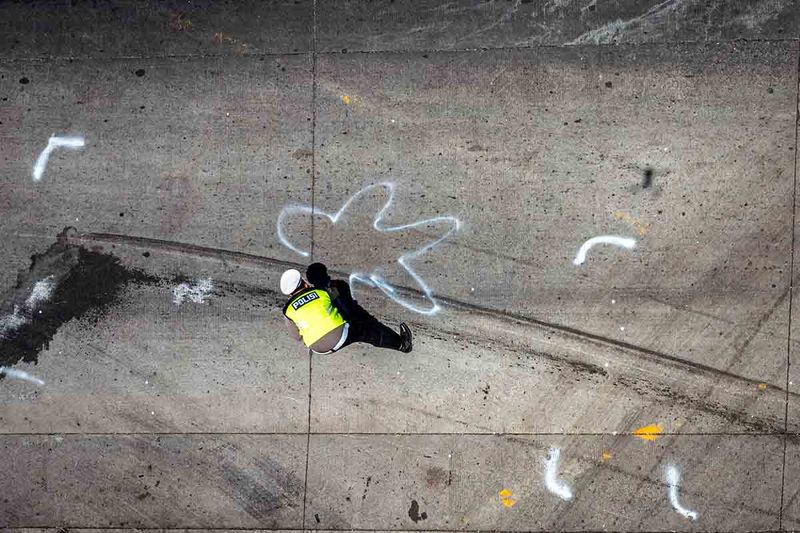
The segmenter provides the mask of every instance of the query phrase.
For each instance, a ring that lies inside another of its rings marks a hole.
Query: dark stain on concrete
[[[643,170],[642,187],[647,188],[651,186],[653,177],[653,168],[647,167]]]
[[[58,236],[58,240],[45,253],[32,255],[30,269],[19,273],[16,285],[4,295],[0,309],[3,317],[17,312],[26,322],[16,329],[8,332],[0,339],[0,366],[10,366],[20,362],[37,362],[39,353],[46,348],[60,327],[71,320],[94,312],[98,320],[108,308],[118,300],[122,288],[129,282],[154,282],[158,279],[138,271],[125,268],[116,257],[67,243],[66,237],[70,227]],[[56,285],[49,299],[30,310],[26,308],[25,303],[35,283],[51,276]]]
[[[365,487],[362,497],[362,501],[365,500],[367,495],[368,489],[372,480],[371,476],[368,476],[366,480]]]
[[[473,141],[468,141],[472,144],[467,145],[467,151],[471,152],[475,152],[490,151],[485,147]]]
[[[292,154],[293,157],[298,160],[303,159],[312,158],[313,154],[312,150],[306,149],[296,149]]]
[[[412,500],[410,508],[408,512],[408,516],[416,523],[422,520],[426,520],[428,517],[426,512],[419,513],[419,505],[416,500]]]
[[[437,466],[433,466],[426,470],[426,476],[425,480],[428,487],[433,487],[440,486],[448,484],[450,476],[447,471],[442,468]]]
[[[278,512],[285,505],[282,501],[282,492],[277,491],[268,480],[277,481],[281,474],[280,470],[273,465],[267,473],[261,473],[267,478],[262,480],[260,475],[256,476],[252,473],[227,463],[222,470],[222,476],[226,483],[226,487],[233,500],[248,514],[256,519],[263,520],[270,518]]]
[[[487,400],[490,390],[490,384],[487,383],[485,388],[480,388],[480,393],[481,391],[484,395],[484,400]]]

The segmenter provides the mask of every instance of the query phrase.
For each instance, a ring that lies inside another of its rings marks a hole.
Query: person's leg
[[[373,317],[367,320],[351,322],[348,333],[348,337],[343,346],[346,346],[355,342],[362,342],[370,344],[377,347],[399,350],[403,341],[399,334]]]

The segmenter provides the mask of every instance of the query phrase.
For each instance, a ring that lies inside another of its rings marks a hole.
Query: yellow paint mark
[[[662,425],[657,424],[653,424],[641,427],[634,431],[634,435],[646,441],[655,441],[658,437],[663,431]]]
[[[604,451],[601,455],[601,462],[606,462],[613,458],[613,454],[607,451]]]
[[[350,97],[347,95],[343,95],[342,97],[342,101],[345,105],[349,105],[350,103]]]
[[[653,225],[649,223],[645,224],[641,221],[633,217],[629,214],[625,212],[621,211],[616,211],[611,215],[617,220],[622,220],[634,226],[635,229],[640,236],[644,236]]]
[[[767,384],[765,383],[759,383],[758,386],[758,390],[761,391],[765,391],[767,388]]]
[[[500,499],[504,506],[508,508],[511,507],[517,503],[517,501],[511,498],[512,492],[507,489],[502,489],[499,493]]]

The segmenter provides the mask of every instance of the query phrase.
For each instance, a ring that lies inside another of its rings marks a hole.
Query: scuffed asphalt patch
[[[0,317],[20,317],[24,319],[17,327],[5,331],[0,341],[0,366],[11,366],[19,362],[37,362],[39,353],[46,348],[60,327],[71,320],[91,314],[97,320],[114,304],[118,301],[122,290],[129,283],[156,283],[159,279],[142,272],[124,267],[118,258],[111,255],[93,251],[68,243],[65,230],[46,252],[32,256],[30,268],[19,273],[16,285],[3,296]],[[34,308],[26,304],[38,282],[48,278],[55,286],[48,299],[38,302]]]

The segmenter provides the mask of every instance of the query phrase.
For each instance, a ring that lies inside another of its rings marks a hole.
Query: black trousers
[[[370,315],[366,313],[366,317],[360,315],[358,320],[354,320],[350,322],[348,333],[348,337],[342,347],[346,346],[355,342],[362,342],[370,344],[376,347],[399,350],[402,340],[399,334]]]
[[[352,293],[348,283],[342,280],[331,280],[329,287],[319,287],[327,290],[335,289],[336,295],[332,302],[349,323],[348,338],[340,348],[356,342],[367,343],[377,347],[399,350],[402,343],[400,335],[390,328],[382,323],[363,308],[352,297]]]

